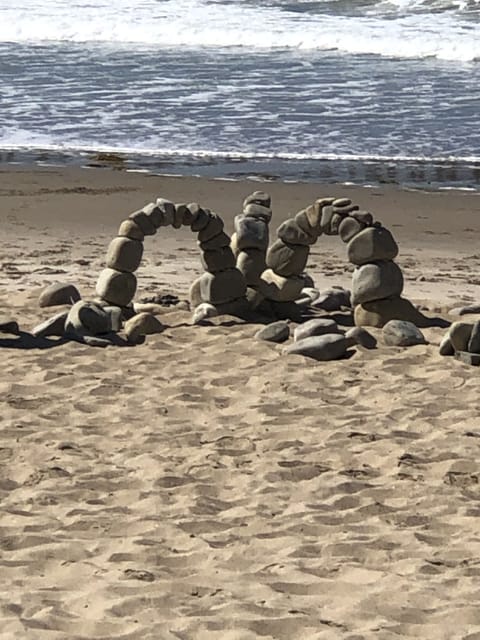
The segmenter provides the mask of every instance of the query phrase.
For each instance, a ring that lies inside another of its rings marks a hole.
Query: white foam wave
[[[252,49],[334,50],[354,54],[374,54],[392,57],[418,58],[432,57],[455,61],[480,61],[480,23],[465,19],[461,9],[473,0],[448,0],[448,10],[419,15],[413,9],[426,8],[425,0],[391,0],[379,2],[362,15],[349,15],[319,10],[298,12],[281,5],[225,4],[203,0],[145,0],[135,3],[130,0],[102,0],[92,3],[87,0],[18,0],[14,3],[0,5],[0,42],[29,43],[67,42],[76,43],[107,43],[114,46],[147,47],[242,47]]]

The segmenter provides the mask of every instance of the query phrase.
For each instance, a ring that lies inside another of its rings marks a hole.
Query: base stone
[[[410,321],[418,327],[428,327],[431,323],[430,319],[423,315],[411,302],[404,298],[398,297],[364,303],[355,307],[354,314],[354,321],[356,326],[368,326],[382,328],[388,321],[396,319]]]
[[[106,268],[101,272],[96,285],[96,291],[99,296],[112,305],[127,306],[131,301],[135,294],[137,281],[135,275],[132,273],[121,272],[110,268]]]
[[[246,291],[246,284],[243,275],[238,269],[234,268],[214,274],[206,273],[200,278],[200,293],[202,301],[209,302],[214,305],[230,302],[245,295]]]

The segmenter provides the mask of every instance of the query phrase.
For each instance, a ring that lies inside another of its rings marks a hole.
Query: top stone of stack
[[[368,263],[383,260],[393,260],[398,254],[398,246],[390,232],[382,226],[377,227],[368,227],[361,231],[350,240],[347,249],[349,261],[358,266]]]

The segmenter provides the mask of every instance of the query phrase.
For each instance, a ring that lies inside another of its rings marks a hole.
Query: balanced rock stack
[[[234,224],[235,231],[232,235],[231,247],[236,257],[236,266],[243,275],[247,286],[253,289],[258,289],[261,274],[266,270],[266,254],[269,243],[269,223],[272,216],[270,196],[266,192],[257,191],[247,196],[243,203],[243,213],[235,217]]]
[[[305,280],[301,275],[304,271],[308,260],[310,248],[322,233],[333,235],[337,234],[340,224],[349,212],[359,209],[356,205],[352,205],[349,199],[321,198],[312,205],[298,212],[294,217],[283,222],[277,230],[277,239],[268,250],[266,260],[267,268],[262,274],[259,288],[262,294],[266,299],[279,302],[294,301],[298,299],[305,285]]]

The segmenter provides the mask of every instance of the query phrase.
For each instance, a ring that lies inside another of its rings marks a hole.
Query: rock
[[[281,276],[286,277],[296,275],[300,275],[304,270],[308,261],[309,253],[309,247],[305,245],[291,245],[280,240],[276,240],[269,248],[266,257],[266,262],[267,266]]]
[[[103,310],[110,316],[111,330],[112,332],[116,332],[120,330],[122,326],[123,316],[123,308],[116,306],[102,306]]]
[[[345,337],[347,341],[349,347],[355,345],[359,345],[365,348],[370,350],[376,348],[377,344],[377,339],[369,332],[365,328],[361,327],[354,327],[345,332]]]
[[[85,344],[89,346],[96,347],[104,348],[110,346],[112,346],[113,342],[107,338],[101,338],[97,336],[85,335],[77,335],[73,333],[68,336],[68,337],[73,340],[82,344]]]
[[[183,222],[183,215],[177,216],[175,204],[167,199],[161,198],[157,198],[156,203],[156,210],[160,212],[160,215],[155,215],[155,220],[152,220],[156,226],[160,227],[167,226],[172,226],[179,229]]]
[[[331,222],[334,215],[334,210],[333,206],[326,206],[322,208],[322,215],[320,224],[322,232],[328,235],[332,235],[331,230]]]
[[[31,332],[35,337],[64,336],[65,324],[69,311],[63,311],[46,320],[35,327]]]
[[[239,251],[237,241],[237,236],[235,232],[234,232],[231,237],[230,242],[230,247],[235,257],[237,257],[239,253]]]
[[[323,319],[317,318],[308,321],[296,327],[294,334],[294,341],[297,342],[310,337],[328,334],[342,334],[335,321],[328,319]]]
[[[139,241],[123,237],[117,237],[112,240],[107,251],[106,264],[107,267],[119,271],[133,273],[138,269],[143,255],[143,243]]]
[[[382,227],[368,227],[359,233],[348,243],[347,252],[349,261],[356,265],[361,265],[377,261],[386,260],[393,260],[398,254],[398,247],[390,231]]]
[[[304,287],[301,292],[301,299],[294,301],[298,304],[300,300],[308,300],[308,305],[310,305],[316,301],[319,298],[320,294],[319,290],[313,287]]]
[[[218,311],[212,304],[208,303],[200,303],[194,310],[192,318],[192,324],[197,325],[203,321],[208,318],[214,317],[218,315]]]
[[[361,231],[365,228],[365,224],[352,217],[346,217],[341,221],[339,228],[339,235],[343,242],[347,243],[355,237]]]
[[[402,271],[394,261],[380,261],[373,263],[368,263],[356,268],[354,271],[352,279],[352,304],[354,305],[375,300],[398,296],[402,293],[404,284]]]
[[[445,356],[451,356],[455,354],[455,350],[450,340],[449,333],[447,333],[443,338],[441,342],[439,347],[439,351],[440,355]]]
[[[337,208],[346,207],[352,204],[352,201],[348,198],[340,198],[333,200],[332,205],[332,206]]]
[[[200,243],[207,242],[218,235],[223,231],[224,225],[223,220],[218,216],[212,214],[209,219],[208,223],[198,234],[198,240]]]
[[[65,334],[74,334],[83,335],[88,334],[94,336],[108,333],[112,331],[112,319],[111,314],[98,304],[81,300],[74,304],[68,313],[64,327]]]
[[[188,208],[188,206],[184,203],[175,203],[175,219],[178,223],[181,219],[181,225],[186,226],[190,226],[193,220],[193,216],[192,212]]]
[[[476,321],[473,326],[471,336],[468,345],[467,351],[471,353],[480,353],[480,321]]]
[[[126,321],[124,329],[128,341],[132,343],[137,343],[138,339],[143,336],[161,333],[166,327],[159,321],[157,317],[151,314],[143,312],[136,315]]]
[[[256,191],[251,194],[247,196],[243,202],[243,208],[245,208],[250,204],[256,204],[260,205],[264,207],[270,208],[271,204],[271,198],[269,194],[265,192],[261,191]]]
[[[215,250],[201,252],[201,259],[203,268],[211,273],[215,273],[236,267],[236,260],[234,254],[228,245]]]
[[[355,307],[354,314],[355,326],[368,326],[381,328],[389,321],[394,319],[410,321],[418,327],[424,327],[431,326],[431,320],[418,311],[411,302],[404,298],[398,297],[381,300],[377,300],[360,304]]]
[[[200,280],[200,291],[201,299],[215,305],[229,302],[245,295],[246,291],[246,284],[243,275],[238,269],[234,268],[214,274],[204,273]]]
[[[265,252],[268,246],[269,240],[269,232],[267,224],[263,220],[256,218],[244,216],[236,216],[234,222],[236,237],[236,244],[239,251],[251,248],[261,250]]]
[[[143,212],[147,215],[154,226],[157,230],[161,226],[164,219],[162,210],[154,203],[151,203],[142,208]]]
[[[5,333],[14,335],[18,335],[20,333],[19,326],[17,321],[13,319],[4,317],[0,317],[0,333]]]
[[[358,205],[351,204],[340,207],[336,206],[333,204],[335,214],[339,214],[343,217],[345,217],[349,215],[355,211],[359,210],[359,209]]]
[[[277,343],[285,342],[290,337],[290,328],[288,322],[282,320],[267,325],[255,333],[255,339]]]
[[[229,237],[226,233],[222,231],[217,235],[207,241],[198,243],[202,251],[206,251],[217,250],[229,246],[231,241]]]
[[[389,346],[411,346],[419,344],[426,344],[425,338],[421,331],[412,322],[401,320],[391,320],[383,326],[383,336],[385,344]]]
[[[247,286],[255,286],[257,285],[261,275],[266,268],[265,255],[263,251],[253,249],[249,249],[246,251],[241,251],[237,258],[236,267],[244,276]]]
[[[157,229],[153,223],[149,215],[142,209],[133,213],[129,217],[129,219],[134,221],[138,225],[145,236],[151,235],[155,234]],[[156,205],[150,205],[154,207]]]
[[[67,304],[73,304],[81,298],[79,291],[73,284],[63,283],[54,283],[41,292],[39,299],[39,306],[43,308],[44,307],[57,306]]]
[[[309,226],[312,230],[314,235],[318,236],[322,234],[321,222],[322,210],[322,206],[318,201],[312,205],[308,206],[304,211],[304,213],[308,222]]]
[[[270,208],[255,203],[251,203],[243,208],[243,214],[248,217],[258,218],[268,224],[270,221],[272,216],[272,212]]]
[[[312,358],[319,361],[325,361],[341,359],[345,356],[347,348],[347,343],[344,335],[334,334],[323,335],[310,337],[293,343],[284,348],[283,353],[301,355]]]
[[[313,238],[313,237],[317,238],[319,234],[317,232],[317,227],[313,227],[310,225],[309,218],[307,214],[306,210],[301,210],[295,215],[294,219],[302,231],[308,236]]]
[[[203,229],[209,224],[210,218],[209,214],[196,203],[191,203],[187,205],[192,217],[191,228],[192,232],[199,232]]]
[[[468,347],[472,333],[473,329],[473,324],[469,323],[461,322],[454,322],[451,326],[447,335],[455,351],[468,351]]]
[[[121,272],[110,268],[106,268],[100,274],[97,282],[96,289],[97,294],[106,301],[111,304],[123,307],[128,305],[134,296],[136,289],[136,276],[132,273]]]
[[[468,364],[474,366],[480,366],[480,354],[475,353],[471,353],[463,351],[456,351],[455,354],[455,358],[463,363]]]
[[[330,223],[330,227],[328,232],[325,233],[328,235],[338,235],[341,222],[344,220],[345,216],[339,214],[339,213],[335,212],[331,219]]]
[[[277,230],[277,237],[285,243],[293,245],[310,245],[316,242],[317,235],[311,235],[302,230],[295,219],[289,219],[282,223]]]
[[[267,299],[280,302],[293,301],[299,297],[304,286],[304,281],[301,277],[293,276],[286,278],[279,275],[271,269],[267,269],[262,274],[259,281],[258,288],[261,293]]]
[[[373,223],[373,217],[371,213],[366,211],[355,211],[350,214],[352,218],[367,226],[371,226]]]
[[[452,315],[459,315],[476,314],[480,313],[480,305],[476,304],[478,305],[469,305],[461,307],[457,307],[450,310],[449,313]]]
[[[351,295],[349,291],[340,287],[332,287],[332,288],[321,291],[319,296],[313,303],[314,308],[323,310],[328,312],[341,310],[343,308],[351,308]]]
[[[250,315],[251,309],[245,295],[235,299],[226,303],[221,303],[215,305],[218,315],[228,315],[240,318],[245,318]]]
[[[191,308],[195,308],[204,302],[202,298],[201,291],[201,279],[206,274],[203,274],[193,282],[190,287],[189,292],[189,300]]]
[[[121,224],[117,234],[120,237],[124,237],[143,242],[145,236],[141,229],[134,221],[130,219],[125,219]]]

